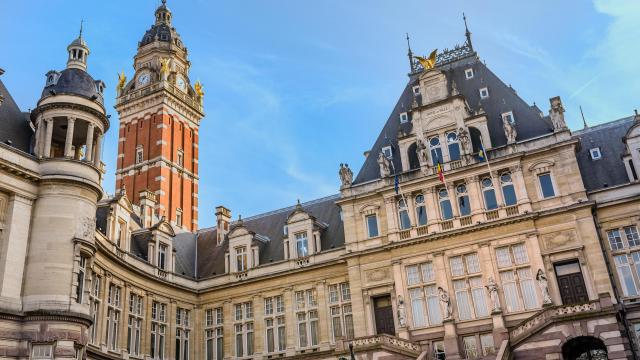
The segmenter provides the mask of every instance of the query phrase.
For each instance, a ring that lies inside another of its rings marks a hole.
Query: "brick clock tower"
[[[120,118],[118,153],[116,176],[116,191],[124,191],[132,203],[140,205],[140,194],[148,190],[156,195],[155,212],[177,226],[190,231],[198,230],[198,133],[200,121],[203,117],[203,92],[200,82],[192,84],[188,76],[190,64],[187,58],[187,50],[172,24],[172,15],[164,0],[155,12],[155,23],[144,35],[138,46],[138,51],[134,58],[134,76],[127,82],[124,73],[120,75],[117,90],[116,109]]]

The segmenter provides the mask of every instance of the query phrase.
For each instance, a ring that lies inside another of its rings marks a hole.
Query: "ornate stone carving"
[[[555,131],[562,130],[567,128],[566,123],[564,117],[564,111],[565,111],[563,107],[562,102],[559,96],[557,96],[550,99],[550,103],[551,107],[549,111],[550,117]]]
[[[489,296],[492,304],[492,312],[500,312],[501,310],[500,302],[498,294],[498,286],[493,277],[489,277],[486,287],[489,293]]]
[[[543,298],[543,305],[552,305],[553,303],[550,297],[548,287],[548,281],[542,269],[539,269],[536,276],[536,279],[541,290]]]
[[[341,187],[347,187],[351,186],[353,179],[353,173],[349,167],[348,164],[342,164],[341,162],[340,166],[339,173],[338,172],[341,182]]]
[[[400,327],[406,327],[406,311],[403,298],[401,295],[398,295],[397,307],[398,319],[398,320]]]
[[[515,127],[515,123],[511,123],[508,119],[508,117],[502,116],[501,115],[503,126],[504,132],[507,139],[507,143],[510,144],[515,142],[516,140],[517,135],[517,131]]]
[[[471,146],[470,138],[468,132],[465,127],[460,127],[458,130],[458,139],[460,143],[462,152],[464,154],[470,154],[471,152]]]
[[[549,234],[542,235],[543,244],[544,242],[546,249],[551,249],[560,248],[570,244],[573,244],[577,242],[577,236],[574,230],[567,230],[563,231]]]
[[[390,176],[391,172],[389,159],[381,152],[380,151],[377,161],[379,165],[380,175],[381,178],[384,178]]]
[[[443,287],[438,287],[438,292],[439,298],[443,312],[443,320],[448,320],[452,318],[452,307],[450,298],[447,291],[442,288]]]
[[[378,269],[372,270],[366,273],[366,278],[368,282],[378,282],[391,279],[391,274],[389,269],[387,268],[382,268]]]

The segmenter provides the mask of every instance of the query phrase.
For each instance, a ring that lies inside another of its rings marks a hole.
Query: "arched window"
[[[420,226],[426,225],[427,221],[427,216],[425,204],[424,199],[424,195],[420,194],[415,197],[415,205],[416,209],[417,225]]]
[[[438,137],[432,137],[434,138],[429,139],[429,144],[431,153],[432,163],[434,166],[439,163],[443,163],[442,153],[440,141]]]
[[[398,213],[400,224],[400,228],[403,230],[409,229],[411,226],[411,224],[406,203],[403,198],[402,199],[398,201]]]
[[[477,153],[479,150],[481,146],[481,142],[483,141],[480,130],[474,127],[470,126],[469,129],[469,133],[471,141],[473,153]],[[485,148],[489,144],[484,144]]]
[[[443,220],[448,220],[452,218],[453,218],[452,206],[451,205],[448,192],[446,188],[441,188],[438,192],[441,214]]]
[[[493,185],[492,179],[488,177],[483,178],[481,182],[483,195],[484,199],[485,205],[486,210],[492,210],[497,208],[498,206],[495,191]]]
[[[456,187],[457,196],[460,212],[460,216],[466,216],[471,214],[471,208],[466,186],[465,184],[461,184]]]
[[[449,153],[450,161],[455,161],[460,160],[461,155],[460,152],[460,148],[458,140],[458,137],[456,132],[451,132],[446,135],[446,136],[448,148]]]
[[[417,145],[418,144],[414,143],[409,146],[409,147],[407,151],[407,155],[409,163],[409,168],[412,169],[416,169],[420,168],[420,164],[418,159],[417,150]]]
[[[513,186],[512,180],[511,173],[505,172],[500,175],[500,181],[502,189],[503,196],[506,207],[507,206],[515,205],[517,202],[514,185]]]

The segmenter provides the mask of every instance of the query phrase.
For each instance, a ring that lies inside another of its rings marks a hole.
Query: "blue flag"
[[[397,174],[395,176],[394,183],[394,187],[396,195],[400,194],[399,193],[399,178]]]
[[[481,142],[480,147],[478,154],[478,160],[482,162],[486,160],[486,156],[483,145]]]

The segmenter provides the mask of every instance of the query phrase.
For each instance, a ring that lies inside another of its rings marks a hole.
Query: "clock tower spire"
[[[116,182],[116,192],[126,189],[126,194],[132,203],[140,205],[140,193],[148,190],[156,194],[158,201],[154,210],[156,215],[163,216],[177,227],[192,231],[197,230],[198,208],[198,143],[200,122],[203,117],[203,91],[194,89],[189,77],[190,62],[187,57],[188,52],[172,23],[172,14],[165,1],[155,10],[155,22],[146,32],[138,44],[138,50],[134,58],[132,78],[127,82],[124,73],[120,76],[115,107],[119,115],[120,122]]]

